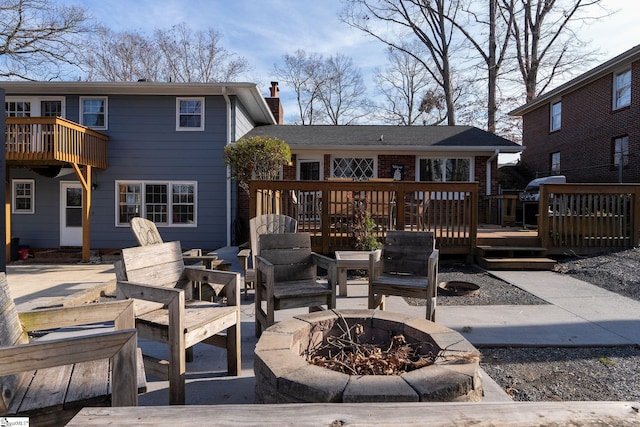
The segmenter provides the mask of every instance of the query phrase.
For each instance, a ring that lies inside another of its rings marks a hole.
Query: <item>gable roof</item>
[[[257,124],[274,124],[276,121],[270,109],[255,83],[232,82],[222,83],[184,83],[162,82],[72,82],[50,81],[45,82],[25,81],[1,81],[0,87],[6,91],[6,96],[79,95],[157,95],[180,96],[192,96],[225,95],[237,97]]]
[[[432,151],[488,151],[493,152],[497,149],[505,153],[517,153],[522,151],[524,147],[506,139],[472,126],[406,126],[360,125],[339,126],[331,125],[268,125],[255,127],[246,136],[267,136],[282,139],[293,149],[316,149],[339,148],[345,150],[360,150],[364,148],[379,151]]]
[[[636,46],[577,77],[567,82],[553,90],[541,95],[528,103],[509,112],[510,116],[521,116],[530,112],[549,102],[551,99],[576,90],[619,69],[636,61],[640,60],[640,44]]]

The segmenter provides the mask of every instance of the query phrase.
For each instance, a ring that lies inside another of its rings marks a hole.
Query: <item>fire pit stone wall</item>
[[[407,402],[430,401],[479,401],[482,397],[482,383],[479,373],[479,360],[475,358],[460,358],[459,355],[473,353],[477,350],[457,332],[427,320],[402,314],[377,310],[331,310],[322,312],[300,315],[276,324],[264,331],[255,348],[256,403],[334,402]],[[339,321],[351,327],[357,323],[364,326],[365,334],[381,335],[404,334],[409,342],[432,342],[440,351],[440,356],[434,364],[399,375],[348,375],[308,363],[303,356],[305,350],[323,342],[327,335],[336,335],[340,328],[336,327]]]

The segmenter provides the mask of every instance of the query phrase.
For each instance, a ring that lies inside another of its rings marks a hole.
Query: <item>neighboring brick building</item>
[[[557,88],[514,110],[509,114],[523,117],[523,144],[526,148],[521,157],[522,163],[539,176],[558,174],[566,175],[568,182],[585,183],[620,182],[640,182],[640,44]]]

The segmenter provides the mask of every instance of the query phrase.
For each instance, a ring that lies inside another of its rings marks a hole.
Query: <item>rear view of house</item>
[[[166,240],[181,240],[184,247],[216,248],[230,243],[232,226],[232,188],[228,180],[223,155],[224,146],[235,141],[256,126],[276,123],[269,106],[254,83],[194,84],[141,82],[130,83],[57,82],[2,82],[0,86],[5,90],[6,132],[6,156],[11,204],[10,235],[33,248],[83,247],[83,259],[88,248],[115,249],[135,245],[128,221],[135,216],[143,216],[155,222]]]

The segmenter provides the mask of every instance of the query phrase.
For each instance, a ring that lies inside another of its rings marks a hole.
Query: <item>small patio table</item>
[[[355,269],[368,271],[369,267],[369,251],[336,251],[335,254],[337,271],[338,279],[337,277],[339,292],[339,296],[347,296],[347,270],[353,270]]]

